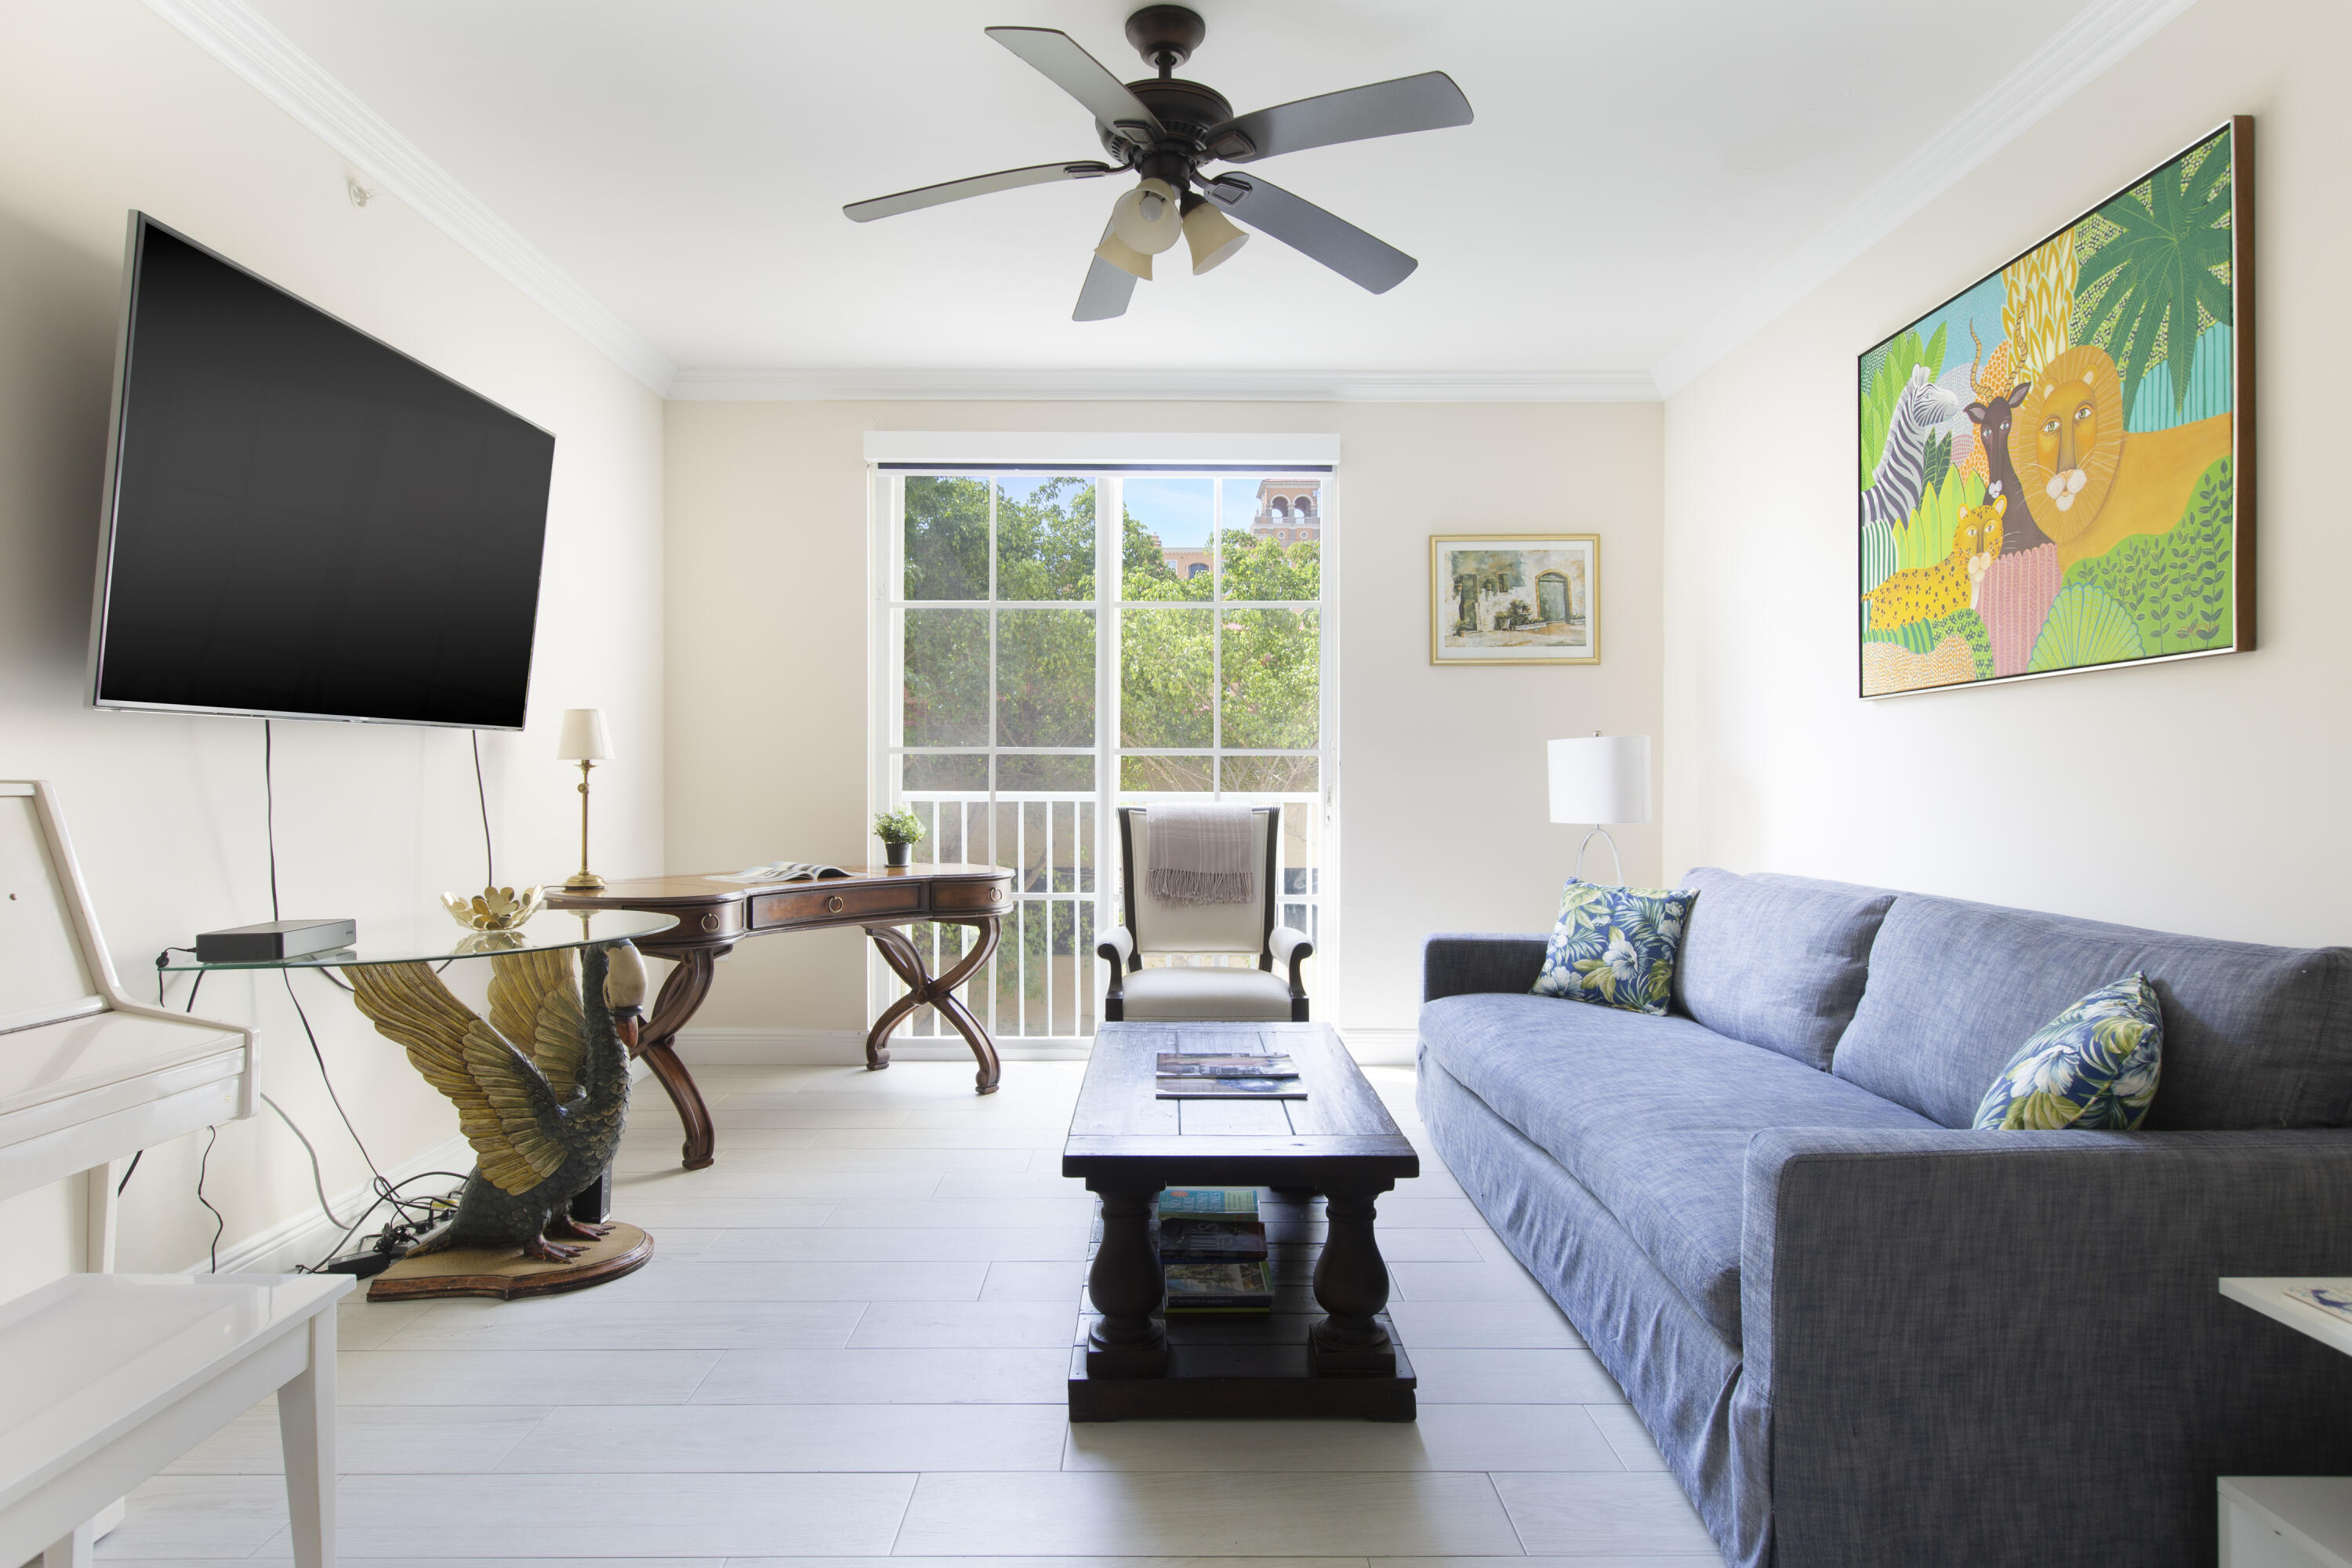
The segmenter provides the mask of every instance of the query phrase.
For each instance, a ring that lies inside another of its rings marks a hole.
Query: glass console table
[[[370,1300],[478,1294],[506,1299],[581,1288],[625,1275],[650,1259],[652,1240],[634,1226],[604,1224],[611,1195],[610,1159],[625,1121],[642,994],[642,969],[614,969],[606,986],[613,949],[671,931],[672,915],[625,910],[542,910],[512,931],[474,931],[444,916],[363,923],[358,942],[345,948],[272,959],[209,963],[175,952],[158,966],[165,972],[320,969],[345,971],[353,1004],[453,1105],[477,1159],[451,1223],[373,1279]],[[438,977],[451,963],[480,957],[491,960],[487,1018],[457,997]]]
[[[158,966],[167,973],[310,968],[343,968],[397,963],[422,963],[436,966],[455,960],[586,947],[662,933],[677,925],[674,916],[631,910],[542,910],[511,931],[474,931],[460,927],[448,915],[362,923],[358,942],[349,947],[283,958],[221,963],[201,963],[184,950],[173,950],[175,960]]]

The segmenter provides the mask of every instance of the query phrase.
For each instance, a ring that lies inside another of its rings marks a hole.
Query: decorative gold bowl
[[[470,898],[452,892],[442,895],[443,905],[459,924],[478,931],[507,931],[521,926],[544,907],[543,889],[535,885],[518,892],[512,888],[489,887]]]

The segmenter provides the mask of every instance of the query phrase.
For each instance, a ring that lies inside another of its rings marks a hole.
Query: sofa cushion
[[[1691,1304],[1730,1344],[1739,1342],[1739,1271],[1745,1146],[1758,1130],[1791,1126],[1917,1130],[1932,1125],[1916,1115],[1788,1058],[1719,1036],[1689,1019],[1642,1016],[1602,1007],[1563,1008],[1541,996],[1490,994],[1442,997],[1421,1009],[1421,1044],[1429,1058],[1558,1163],[1611,1212]]]
[[[2158,1086],[2162,1033],[2159,1006],[2143,974],[2135,973],[2092,993],[2032,1036],[1996,1078],[1979,1107],[1972,1125],[1978,1130],[2137,1130],[2143,1122]]]
[[[1744,875],[1705,866],[1689,871],[1681,885],[1696,892],[1675,978],[1675,1008],[1716,1032],[1825,1070],[1863,995],[1873,943],[1893,892],[1776,873]]]
[[[1572,879],[1564,885],[1555,928],[1531,992],[1537,995],[1577,1000],[1652,1015],[1666,1013],[1676,959],[1692,899],[1691,894],[1676,889],[1639,889],[1594,884]]]
[[[2137,971],[2147,975],[2161,1007],[2164,1057],[2161,1082],[2145,1126],[2150,1130],[2241,1130],[2352,1125],[2352,952],[2343,948],[2294,950],[2189,937],[1922,895],[1897,894],[1873,946],[1865,994],[1833,1058],[1833,1074],[1950,1127],[1967,1128],[1992,1079],[2024,1042],[2059,1012],[2093,990]]]

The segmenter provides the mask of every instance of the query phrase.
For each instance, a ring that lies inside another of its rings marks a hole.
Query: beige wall
[[[100,916],[127,984],[152,993],[154,952],[203,929],[268,918],[258,721],[92,712],[80,695],[126,210],[139,206],[553,431],[559,442],[529,732],[483,738],[501,880],[561,879],[572,849],[577,798],[552,754],[554,721],[567,704],[608,709],[623,759],[600,775],[600,858],[608,871],[657,870],[661,858],[660,403],[414,213],[381,195],[362,211],[346,200],[341,160],[134,0],[9,1],[0,16],[0,777],[48,777],[59,785]],[[483,870],[470,754],[464,731],[287,722],[277,727],[279,876],[288,914],[352,914],[363,924],[429,911],[438,889],[478,887]],[[342,1098],[381,1165],[410,1160],[455,1135],[455,1115],[321,979],[297,980]],[[331,1194],[355,1186],[367,1174],[327,1099],[284,992],[272,979],[217,978],[205,985],[201,1011],[262,1026],[262,1080],[320,1146]],[[226,1247],[314,1207],[309,1166],[293,1136],[266,1112],[220,1130],[205,1192],[226,1217]],[[176,1269],[202,1258],[215,1226],[194,1197],[201,1135],[150,1152],[125,1195],[121,1264]],[[63,1185],[0,1203],[0,1298],[77,1265],[78,1204]]]
[[[677,868],[863,855],[866,787],[866,493],[861,435],[868,429],[1329,432],[1341,436],[1340,491],[1324,541],[1340,561],[1341,852],[1344,952],[1323,1016],[1369,1029],[1410,1027],[1418,1000],[1418,942],[1433,929],[1545,929],[1579,835],[1545,821],[1543,740],[1583,731],[1655,732],[1660,721],[1660,409],[1654,405],[777,404],[681,402],[668,406],[668,854]],[[1428,663],[1428,535],[1477,530],[1595,531],[1602,537],[1603,663],[1594,667],[1433,669]],[[747,943],[723,969],[698,1021],[709,1026],[863,1029],[862,938],[828,932]],[[1632,879],[1658,875],[1654,828],[1622,832]]]
[[[1809,872],[2206,933],[2290,942],[2340,942],[2352,847],[2336,828],[2352,743],[2344,599],[2352,551],[2345,517],[2343,347],[2352,331],[2344,149],[2352,143],[2352,106],[2340,67],[2352,45],[2352,10],[2333,0],[2205,0],[1667,404],[1667,860]],[[1854,355],[2235,113],[2255,115],[2259,200],[2260,651],[1865,703],[1854,698]]]

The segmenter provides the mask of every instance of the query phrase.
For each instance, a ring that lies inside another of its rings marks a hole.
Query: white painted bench
[[[145,1147],[253,1112],[254,1036],[242,1026],[196,1019],[137,1002],[124,994],[96,922],[52,790],[46,784],[0,781],[0,1199],[78,1175],[85,1198],[84,1269],[0,1306],[0,1566],[46,1552],[47,1568],[87,1568],[92,1539],[119,1514],[118,1499],[268,1394],[278,1391],[298,1564],[323,1568],[333,1561],[333,1303],[352,1287],[350,1279],[304,1276],[131,1276],[111,1274],[118,1163]]]
[[[333,1560],[335,1451],[335,1304],[354,1284],[343,1275],[68,1275],[0,1307],[0,1366],[7,1369],[0,1401],[0,1563],[15,1564],[45,1553],[44,1568],[89,1568],[97,1517],[110,1504],[274,1391],[278,1398],[295,1560],[299,1568],[328,1568]]]

